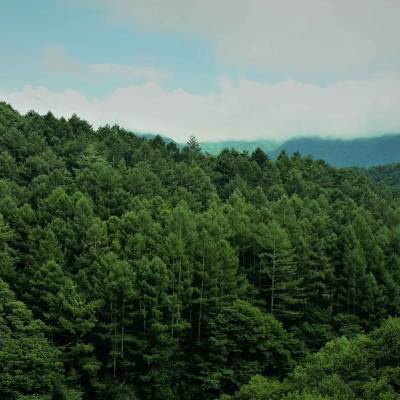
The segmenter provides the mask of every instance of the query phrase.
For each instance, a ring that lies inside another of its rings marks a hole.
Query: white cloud
[[[167,77],[167,73],[161,70],[149,67],[139,67],[127,65],[111,63],[89,64],[84,64],[67,55],[62,46],[53,46],[45,49],[43,57],[43,64],[47,71],[53,73],[65,74],[77,76],[88,80],[92,80],[106,78],[111,78],[129,81],[135,80],[156,81]]]
[[[166,134],[179,141],[185,141],[190,134],[194,134],[201,140],[244,139],[266,138],[281,139],[302,135],[318,135],[328,137],[349,137],[368,136],[384,133],[400,132],[400,90],[400,75],[378,76],[365,80],[342,81],[325,87],[301,83],[291,79],[275,84],[266,84],[243,79],[234,84],[227,78],[221,78],[218,91],[209,95],[195,95],[181,89],[167,91],[155,82],[133,85],[117,89],[104,98],[88,98],[75,91],[54,92],[47,89],[28,86],[19,91],[6,94],[0,92],[0,97],[22,112],[33,109],[41,113],[51,110],[55,115],[69,117],[73,112],[88,120],[95,126],[117,123],[126,128],[133,130]]]
[[[301,78],[328,77],[334,79],[346,79],[363,76],[385,70],[394,71],[400,67],[400,2],[396,0],[251,0],[205,0],[197,1],[175,0],[64,0],[80,5],[103,7],[110,17],[127,22],[135,28],[164,33],[176,33],[208,40],[215,47],[216,55],[225,61],[241,65],[250,65],[266,72]]]

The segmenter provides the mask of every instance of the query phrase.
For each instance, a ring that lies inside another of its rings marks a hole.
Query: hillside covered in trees
[[[0,105],[0,399],[25,400],[217,400],[315,400],[398,399],[400,395],[400,234],[400,201],[395,193],[374,186],[362,172],[329,167],[325,162],[282,153],[273,162],[259,149],[250,154],[226,150],[215,156],[204,155],[194,138],[181,150],[173,143],[165,144],[160,138],[142,139],[116,126],[97,129],[75,116],[67,120],[31,112],[23,117],[6,104]]]
[[[395,163],[393,164],[389,164],[367,168],[362,170],[369,178],[373,182],[379,185],[381,185],[387,188],[390,188],[395,191],[400,192],[400,163]]]

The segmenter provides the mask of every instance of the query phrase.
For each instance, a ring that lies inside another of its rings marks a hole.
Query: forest
[[[370,180],[378,185],[383,186],[386,188],[389,188],[394,191],[400,192],[400,163],[390,163],[392,164],[379,165],[374,167],[364,168],[359,170],[366,174]]]
[[[75,115],[68,119],[30,112],[23,116],[4,103],[0,103],[0,398],[6,400],[302,400],[392,400],[400,398],[400,199],[397,192],[375,184],[361,170],[334,168],[323,161],[283,152],[273,161],[259,148],[250,153],[225,150],[216,156],[204,154],[193,136],[182,149],[157,137],[148,140],[114,125],[95,129]]]

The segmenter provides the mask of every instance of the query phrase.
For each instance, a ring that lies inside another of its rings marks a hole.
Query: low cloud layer
[[[117,123],[132,131],[152,132],[168,135],[178,141],[185,141],[193,133],[200,140],[249,139],[265,138],[282,140],[293,136],[316,135],[324,137],[339,137],[348,138],[400,132],[400,115],[399,111],[400,99],[400,75],[385,75],[363,80],[343,81],[323,87],[290,80],[274,84],[266,84],[243,79],[235,83],[226,78],[221,78],[218,91],[207,95],[196,95],[180,89],[168,91],[155,81],[116,89],[105,98],[88,98],[78,92],[70,90],[54,92],[45,88],[26,86],[22,90],[11,93],[0,93],[0,97],[22,112],[33,109],[41,113],[51,110],[55,115],[69,117],[73,112],[86,119],[95,126]]]

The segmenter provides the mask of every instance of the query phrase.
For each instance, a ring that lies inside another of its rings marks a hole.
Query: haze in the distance
[[[0,16],[1,34],[0,98],[22,112],[32,109],[45,114],[50,109],[55,115],[69,117],[73,112],[89,120],[94,126],[117,123],[130,130],[165,134],[178,141],[184,141],[193,133],[201,141],[268,139],[282,140],[295,136],[313,136],[349,138],[400,132],[400,4],[397,0],[307,1],[235,0],[228,1],[138,0],[41,0],[23,3],[3,0]]]

